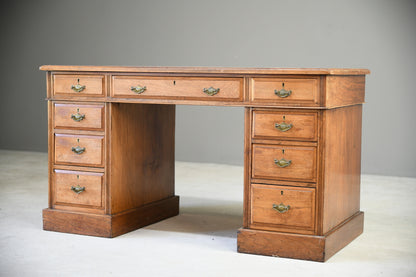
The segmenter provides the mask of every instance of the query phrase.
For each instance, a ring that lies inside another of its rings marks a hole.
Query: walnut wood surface
[[[76,71],[87,72],[118,72],[135,73],[139,72],[144,73],[190,73],[211,74],[215,73],[230,74],[284,74],[307,75],[354,75],[363,75],[371,73],[368,69],[342,69],[320,68],[242,68],[220,67],[144,67],[122,66],[88,66],[66,65],[45,65],[40,66],[40,70],[49,71]]]
[[[320,80],[318,77],[313,78],[298,78],[288,77],[286,78],[254,78],[250,80],[250,100],[255,103],[273,103],[279,105],[299,105],[318,106],[320,98],[319,90]],[[292,92],[289,96],[283,98],[276,95],[274,92],[282,89]]]
[[[330,107],[334,107],[352,105],[357,104],[364,103],[365,87],[365,76],[327,76],[326,79],[326,95],[325,93],[326,101],[325,106]]]
[[[72,134],[55,134],[55,164],[69,164],[86,165],[100,167],[104,166],[104,136],[95,136]],[[72,147],[76,147],[79,146],[86,149],[82,154],[77,154],[72,151]]]
[[[90,172],[74,171],[60,170],[54,169],[53,179],[54,193],[53,202],[54,204],[67,205],[89,206],[91,208],[102,208],[104,203],[103,195],[104,175],[103,173]],[[78,194],[70,189],[72,186],[77,187],[77,186],[84,187],[86,190]]]
[[[323,233],[327,232],[344,220],[357,213],[360,209],[360,187],[361,165],[361,131],[362,105],[358,105],[337,109],[327,110],[324,115],[324,120],[323,129],[325,140],[325,146],[322,159],[324,163],[324,176],[323,193],[324,197],[323,210]]]
[[[159,67],[42,66],[41,70],[47,70],[49,162],[49,209],[43,210],[44,228],[48,230],[106,237],[114,237],[179,213],[179,198],[174,195],[175,104],[245,106],[244,179],[244,208],[243,227],[238,236],[238,251],[248,253],[324,261],[360,234],[363,229],[363,215],[360,211],[361,105],[364,101],[365,74],[370,72],[365,69],[319,69]],[[284,122],[294,126],[285,133],[276,129],[274,124]],[[290,96],[282,98],[275,95],[275,91],[283,88],[292,91]],[[282,168],[275,164],[275,159],[292,160],[292,165]],[[77,196],[70,188],[74,184],[85,186],[86,190]],[[208,96],[201,90],[212,87],[221,89],[217,95]],[[281,203],[292,207],[282,214],[272,208]],[[73,121],[70,116],[78,111],[86,117],[80,122]],[[147,86],[142,94],[132,93],[131,86]],[[84,153],[77,155],[70,150],[78,145],[87,149]],[[70,88],[78,83],[87,87],[81,92],[76,92]]]
[[[208,78],[186,77],[188,78],[178,77],[174,78],[170,77],[154,77],[132,76],[121,76],[115,75],[112,80],[112,97],[137,98],[156,98],[161,97],[165,99],[174,98],[186,99],[213,100],[220,100],[224,101],[229,100],[243,100],[243,78]],[[211,96],[204,93],[203,88],[209,89],[208,88],[212,87],[220,91],[216,94]],[[135,86],[146,87],[145,91],[139,94],[132,91],[130,87],[137,87]]]
[[[315,223],[315,188],[290,187],[255,184],[251,184],[251,212],[250,227],[256,229],[271,230],[275,230],[283,232],[293,232],[313,234]],[[281,213],[272,208],[274,204],[276,205],[283,204],[289,207],[288,211]]]
[[[53,107],[54,111],[54,128],[67,129],[89,130],[93,130],[104,131],[104,104],[76,104],[58,103],[54,103]],[[71,116],[78,113],[86,117],[80,121],[75,121]]]
[[[179,197],[176,196],[158,201],[114,215],[107,215],[81,212],[77,212],[51,209],[43,209],[43,229],[45,230],[69,233],[94,236],[105,237],[111,238],[145,226],[176,215],[179,213]]]
[[[287,233],[266,231],[241,228],[238,232],[237,243],[237,250],[238,252],[289,258],[309,260],[322,262],[326,261],[338,251],[347,245],[363,232],[363,221],[364,217],[362,211],[348,219],[342,224],[329,233],[324,236],[319,236]]]
[[[148,203],[174,196],[174,151],[175,105],[157,105],[121,104],[113,103],[110,108],[111,113],[110,164],[110,174],[111,214],[141,206]]]
[[[294,140],[307,141],[317,141],[317,127],[318,119],[316,111],[312,113],[308,112],[296,112],[284,110],[264,110],[260,109],[258,110],[254,110],[253,115],[253,128],[252,132],[253,138],[266,139]],[[288,124],[292,124],[293,127],[286,131],[282,131],[275,127],[275,123],[280,124],[284,123]]]
[[[104,96],[105,91],[104,88],[104,75],[53,75],[53,96],[61,95],[74,96],[76,97],[81,95],[84,96],[94,97],[95,96]],[[79,79],[79,84],[85,86],[85,89],[80,92],[77,92],[71,89],[72,85],[77,85],[78,83]]]
[[[290,146],[266,145],[254,144],[252,151],[252,178],[269,178],[283,180],[294,180],[310,182],[316,181],[316,147]],[[292,162],[289,166],[283,168],[276,165],[274,161],[277,159],[279,160],[283,158]]]

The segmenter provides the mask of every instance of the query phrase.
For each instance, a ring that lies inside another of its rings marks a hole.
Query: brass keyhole
[[[174,79],[173,84],[176,85],[176,80],[175,81]]]
[[[283,195],[283,191],[281,191],[281,195]]]

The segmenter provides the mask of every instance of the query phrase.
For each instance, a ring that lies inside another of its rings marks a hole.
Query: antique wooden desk
[[[49,123],[49,207],[43,211],[44,230],[48,230],[104,237],[114,237],[178,214],[179,210],[179,197],[174,195],[174,150],[175,104],[235,106],[245,107],[244,194],[244,215],[243,226],[238,232],[238,251],[242,252],[321,261],[325,261],[363,232],[363,214],[360,210],[361,123],[365,86],[365,75],[370,71],[363,69],[278,69],[210,68],[65,66],[44,65],[39,69],[47,71],[47,92]]]

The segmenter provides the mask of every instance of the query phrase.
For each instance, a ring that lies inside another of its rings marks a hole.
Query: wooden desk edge
[[[66,65],[43,65],[38,68],[44,71],[71,71],[94,72],[130,73],[180,73],[187,74],[191,73],[212,74],[251,74],[255,75],[260,74],[285,75],[295,74],[314,75],[363,75],[370,74],[369,69],[351,69],[323,68],[244,68],[222,67],[144,67],[122,66],[88,66]]]

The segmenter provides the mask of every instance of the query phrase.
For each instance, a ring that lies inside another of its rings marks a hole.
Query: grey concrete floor
[[[416,179],[409,178],[363,175],[361,207],[365,214],[365,230],[363,234],[325,263],[243,254],[236,252],[236,231],[242,224],[243,168],[236,166],[176,162],[176,194],[181,196],[180,215],[112,239],[100,238],[43,231],[41,210],[47,206],[47,155],[43,153],[8,151],[0,150],[0,276],[275,276],[338,276],[416,276],[416,207],[414,203],[416,196]]]

